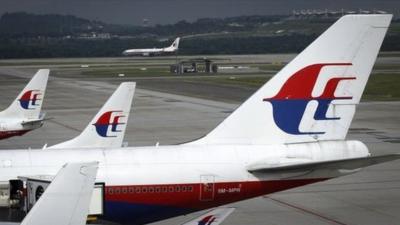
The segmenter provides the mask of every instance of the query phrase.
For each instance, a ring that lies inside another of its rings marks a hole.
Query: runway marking
[[[299,211],[315,216],[328,222],[333,224],[344,225],[348,225],[344,223],[334,219],[328,217],[318,213],[311,210],[307,209],[301,207],[284,201],[267,196],[264,196],[264,198],[267,198],[280,204],[288,207],[293,208]]]

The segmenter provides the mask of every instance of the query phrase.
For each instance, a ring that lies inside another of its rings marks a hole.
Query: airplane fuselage
[[[123,55],[128,56],[154,56],[158,55],[167,54],[175,52],[175,50],[170,50],[167,48],[150,48],[148,49],[129,49],[124,51],[123,54]]]
[[[104,182],[106,187],[104,219],[126,224],[143,224],[250,198],[332,178],[339,174],[316,174],[312,173],[304,174],[291,173],[283,174],[255,174],[248,172],[248,166],[259,163],[275,165],[280,165],[359,157],[364,157],[369,155],[367,148],[359,141],[328,141],[305,144],[281,145],[242,145],[191,146],[187,145],[112,149],[52,150],[10,150],[0,151],[0,181],[6,182],[19,176],[40,175],[51,175],[56,173],[65,162],[100,161],[100,166],[96,182]]]
[[[153,56],[166,54],[170,54],[175,52],[178,50],[179,42],[180,38],[179,37],[175,39],[175,40],[172,44],[172,45],[167,47],[161,48],[156,48],[136,49],[128,49],[122,52],[123,55],[128,56]]]

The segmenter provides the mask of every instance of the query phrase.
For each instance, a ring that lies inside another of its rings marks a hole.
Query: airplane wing
[[[37,123],[43,123],[44,121],[54,119],[52,118],[45,118],[46,113],[45,112],[41,112],[39,117],[38,119],[23,121],[21,123],[22,126],[28,126],[35,125]]]
[[[304,175],[310,176],[312,174],[316,175],[321,173],[333,175],[339,173],[343,175],[343,173],[350,173],[355,172],[361,169],[361,168],[377,164],[394,160],[400,159],[400,154],[393,154],[389,155],[355,158],[336,160],[297,164],[293,165],[273,166],[266,164],[253,164],[247,167],[247,169],[250,173],[257,174],[286,174],[288,177],[293,176],[300,177]]]
[[[58,173],[54,179],[38,201],[24,219],[20,225],[82,225],[86,224],[90,201],[98,168],[98,162],[91,162],[89,163],[70,163],[65,165]]]
[[[204,214],[190,221],[183,224],[181,225],[218,225],[222,223],[235,209],[236,208],[217,208]]]

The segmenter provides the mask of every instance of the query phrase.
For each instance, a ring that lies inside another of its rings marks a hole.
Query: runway
[[[237,225],[257,225],[264,224],[273,225],[308,224],[398,224],[400,220],[400,160],[367,168],[356,174],[237,203],[231,205],[238,209],[222,224]],[[154,145],[158,143],[162,145],[175,144],[190,141],[206,134],[231,113],[240,104],[242,99],[246,99],[256,88],[210,85],[193,83],[189,86],[179,85],[164,87],[159,87],[162,81],[155,79],[152,88],[152,80],[147,80],[145,85],[140,85],[140,79],[137,79],[138,85],[135,95],[125,139],[132,146]],[[41,148],[46,144],[51,145],[67,140],[79,134],[115,89],[121,81],[135,81],[135,78],[121,78],[87,77],[73,74],[80,68],[62,69],[66,75],[54,74],[49,82],[43,109],[51,119],[41,128],[25,135],[0,141],[0,149]],[[400,102],[362,102],[358,107],[348,138],[360,140],[366,143],[373,155],[379,155],[391,153],[400,153]],[[62,60],[54,61],[44,60],[43,64],[26,66],[12,65],[0,66],[0,89],[2,93],[0,100],[0,109],[6,108],[20,91],[37,68],[51,66],[58,68],[57,64],[62,65]],[[175,225],[191,219],[200,213],[193,214],[155,223],[159,225]],[[223,92],[223,96],[214,99],[212,94],[195,94],[194,88],[205,89],[209,92],[216,90]],[[242,62],[257,62],[268,58],[238,56],[233,59]],[[107,62],[112,64],[121,60],[117,59],[101,59],[99,63]],[[379,59],[385,62],[397,62],[395,58]],[[288,60],[294,55],[285,55],[280,60]],[[80,61],[75,59],[69,59],[65,61]],[[17,61],[22,64],[29,61]],[[184,92],[191,93],[185,96]],[[173,81],[167,82],[172,85]]]

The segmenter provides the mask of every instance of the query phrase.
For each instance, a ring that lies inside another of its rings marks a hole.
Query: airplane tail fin
[[[176,38],[170,47],[171,48],[174,50],[178,50],[179,46],[180,38],[181,37]]]
[[[15,117],[19,118],[23,118],[27,120],[36,120],[40,118],[41,109],[46,89],[48,78],[50,72],[49,69],[41,69],[37,71],[37,72],[8,108],[1,112],[0,113],[1,116],[15,118]]]
[[[96,147],[103,148],[121,147],[125,133],[136,83],[134,82],[125,82],[121,84],[83,131],[80,135],[70,140],[47,148],[48,149],[73,148],[94,148]]]
[[[355,107],[359,102],[391,20],[392,15],[347,15],[342,17],[322,34],[301,53],[255,93],[218,126],[203,138],[187,144],[274,144],[311,142],[323,140],[343,140],[346,136],[355,112]]]

